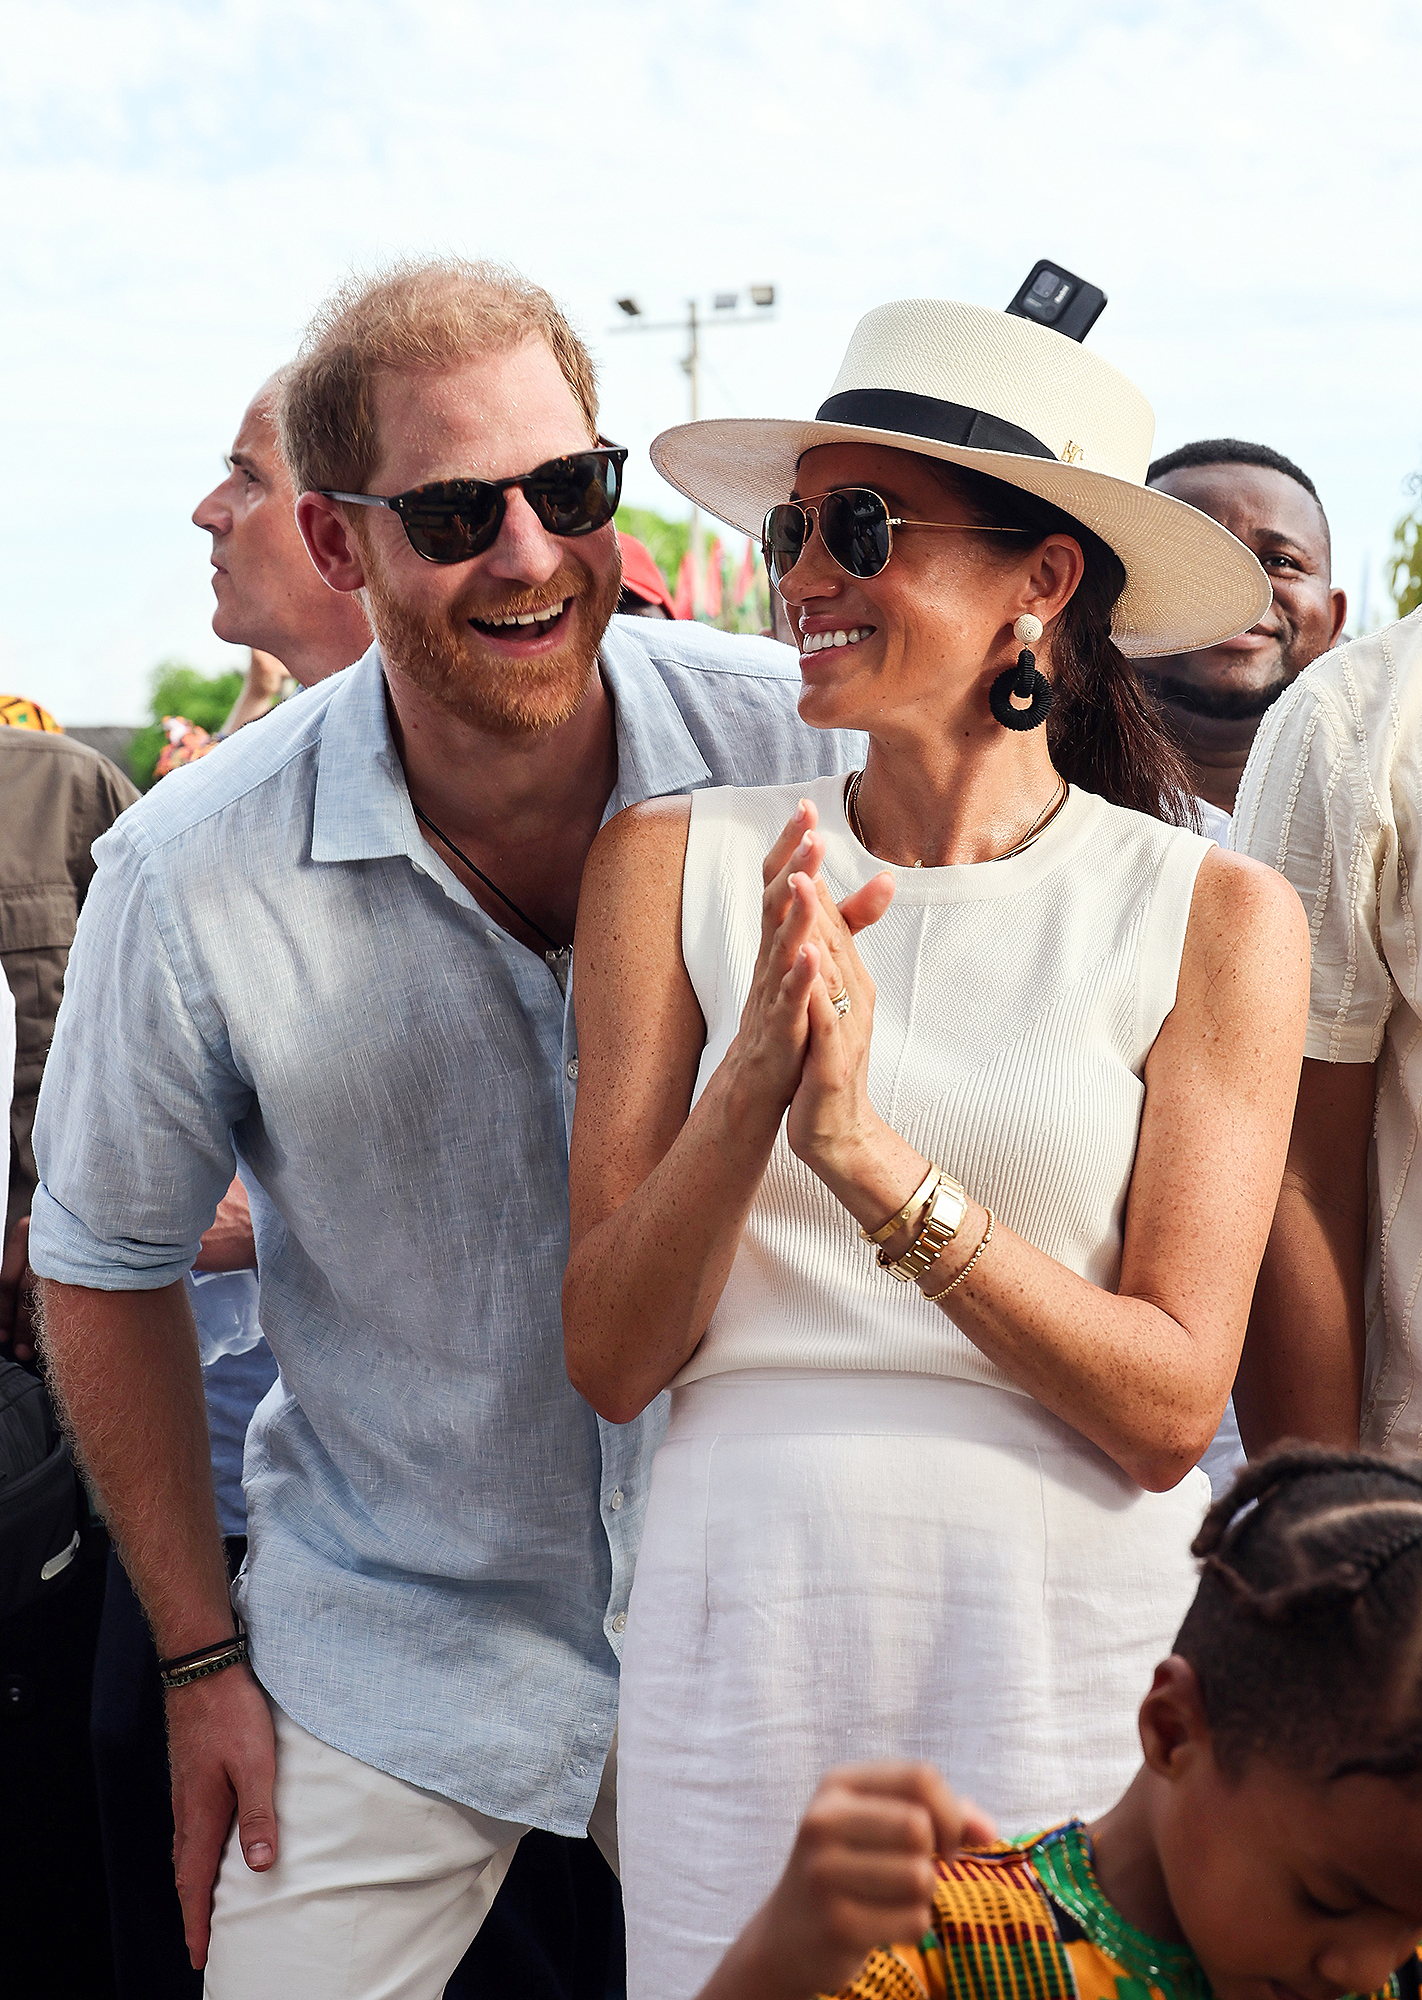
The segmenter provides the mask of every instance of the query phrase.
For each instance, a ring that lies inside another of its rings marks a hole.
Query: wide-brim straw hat
[[[1271,605],[1271,583],[1254,555],[1219,523],[1186,503],[1144,486],[1154,435],[1154,412],[1140,390],[1100,356],[1059,333],[1014,316],[954,301],[910,300],[880,306],[859,322],[830,395],[812,420],[714,419],[676,426],[655,438],[650,457],[662,477],[709,513],[757,537],[769,507],[790,497],[801,455],[815,446],[856,441],[902,449],[971,468],[1048,500],[1096,533],[1122,559],[1128,579],[1113,616],[1112,635],[1123,654],[1140,657],[1204,648],[1251,628]]]

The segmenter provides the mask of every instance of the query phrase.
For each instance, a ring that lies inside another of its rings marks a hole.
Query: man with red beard
[[[177,1872],[191,1952],[214,1996],[438,1996],[482,1919],[523,1831],[591,1832],[611,1858],[617,1658],[658,1421],[608,1427],[572,1392],[563,1369],[559,1291],[567,1243],[566,1116],[578,1068],[567,983],[581,870],[597,827],[624,804],[710,784],[789,782],[853,765],[859,745],[803,728],[782,649],[680,623],[612,619],[621,581],[613,523],[623,453],[599,440],[590,357],[550,298],[511,272],[433,262],[346,287],[318,317],[282,387],[280,426],[304,541],[327,585],[360,596],[377,641],[359,663],[156,789],[100,847],[40,1107],[33,1265],[43,1277],[51,1366],[162,1656],[173,1769]],[[250,1549],[231,1604],[212,1502],[196,1355],[182,1281],[236,1159],[252,1196],[264,1325],[282,1376],[254,1419],[245,1459]]]

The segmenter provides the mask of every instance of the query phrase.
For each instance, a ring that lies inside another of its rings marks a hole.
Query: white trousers
[[[477,1933],[510,1866],[525,1826],[493,1818],[377,1770],[317,1740],[274,1704],[278,1861],[264,1874],[248,1870],[235,1836],[228,1836],[215,1889],[211,1940],[204,1990],[208,2000],[436,2000]],[[588,1832],[616,1870],[615,1739]]]

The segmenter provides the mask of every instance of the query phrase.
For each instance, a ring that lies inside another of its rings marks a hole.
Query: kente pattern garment
[[[1025,1841],[960,1853],[950,1862],[939,1861],[933,1928],[918,1945],[876,1950],[839,2000],[1211,2000],[1211,1988],[1191,1948],[1156,1939],[1127,1922],[1105,1897],[1095,1877],[1089,1838],[1080,1820],[1074,1820]],[[1419,1960],[1415,1954],[1388,1982],[1375,2000],[1419,2000]]]
[[[38,703],[19,695],[2,695],[0,699],[0,726],[10,726],[58,734],[64,733],[62,727],[52,715]]]

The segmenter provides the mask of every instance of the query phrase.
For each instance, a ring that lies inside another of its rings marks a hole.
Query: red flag
[[[733,600],[737,607],[743,606],[751,596],[755,581],[755,561],[756,551],[753,539],[747,536],[744,554],[738,569],[733,589]]]
[[[723,607],[723,552],[719,538],[712,537],[707,550],[704,590],[703,613],[712,622],[721,616]]]
[[[674,618],[688,620],[693,617],[695,569],[692,553],[689,548],[682,558],[673,599]]]

